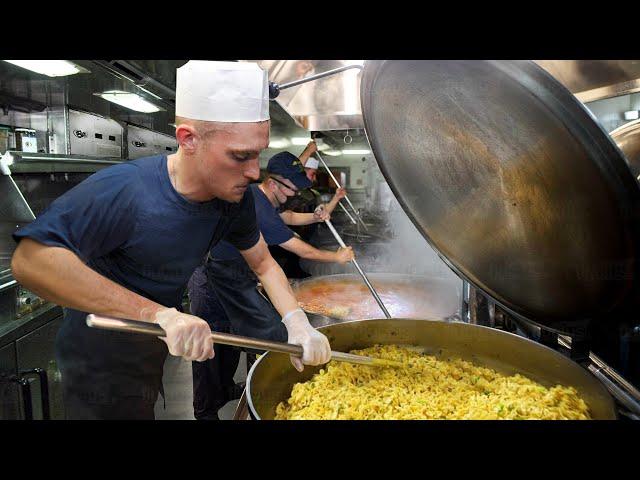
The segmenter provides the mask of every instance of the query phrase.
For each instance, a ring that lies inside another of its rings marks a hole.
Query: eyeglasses
[[[294,192],[295,195],[297,196],[301,195],[302,192],[299,189],[295,188],[292,187],[288,185],[274,177],[271,177],[271,179],[282,185],[288,189]]]

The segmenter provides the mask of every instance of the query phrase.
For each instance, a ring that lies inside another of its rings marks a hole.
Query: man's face
[[[196,155],[196,167],[201,180],[213,197],[232,202],[240,202],[249,184],[258,180],[260,174],[259,163],[259,155],[261,151],[267,148],[269,141],[269,120],[257,123],[238,123],[226,124],[214,133],[202,138],[199,143]]]
[[[272,178],[271,188],[279,204],[282,205],[286,202],[288,198],[296,195],[298,190],[296,186],[289,180],[285,178],[278,176],[277,179]]]
[[[309,168],[305,168],[307,178],[313,183],[315,184],[317,175],[317,170],[315,169]]]

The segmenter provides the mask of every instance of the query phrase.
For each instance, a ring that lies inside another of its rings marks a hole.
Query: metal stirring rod
[[[371,284],[363,270],[360,267],[355,258],[350,262],[352,262],[376,301],[383,312],[388,319],[392,318],[372,284]],[[333,225],[330,220],[325,220],[325,223],[328,227],[336,240],[342,248],[346,248],[346,244],[345,244]]]
[[[163,337],[167,334],[162,327],[155,323],[129,320],[90,314],[86,318],[86,323],[89,327],[128,333],[137,333],[155,336]],[[272,341],[217,332],[212,332],[211,337],[215,343],[276,352],[302,357],[304,349],[299,345]],[[403,363],[390,360],[341,352],[331,351],[331,360],[374,366],[383,366],[402,367]]]
[[[340,184],[331,170],[318,152],[315,152],[315,154],[322,164],[331,177],[334,182],[338,188],[342,188]],[[368,228],[361,218],[347,195],[345,195],[345,199],[355,214],[357,219],[358,219],[367,232]]]
[[[355,225],[358,223],[356,221],[344,206],[341,202],[338,202],[338,204],[349,218],[351,222]]]

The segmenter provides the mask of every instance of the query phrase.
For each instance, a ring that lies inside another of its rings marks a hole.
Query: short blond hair
[[[225,129],[232,124],[221,122],[217,122],[198,120],[190,119],[182,117],[176,116],[175,119],[175,123],[176,127],[182,124],[186,124],[191,126],[201,135],[206,138],[213,135],[217,132]]]

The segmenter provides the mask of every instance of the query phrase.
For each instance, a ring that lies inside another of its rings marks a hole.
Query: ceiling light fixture
[[[287,139],[272,139],[269,144],[269,148],[277,149],[289,147],[290,143]]]
[[[154,113],[162,110],[161,108],[148,101],[142,97],[134,93],[116,90],[108,91],[94,94],[106,100],[132,110],[144,113]]]
[[[330,156],[339,156],[343,153],[337,150],[328,150],[323,153]]]
[[[308,137],[292,137],[290,142],[294,145],[299,146],[306,145],[312,140]]]
[[[366,155],[371,153],[371,151],[370,150],[362,149],[348,149],[346,150],[342,150],[342,154],[347,155]]]
[[[51,77],[67,76],[79,73],[90,73],[90,71],[71,62],[66,60],[4,60],[4,61],[25,69]]]

